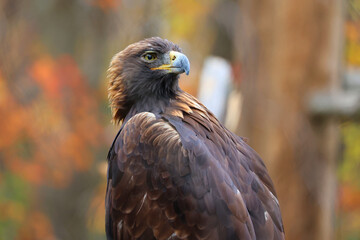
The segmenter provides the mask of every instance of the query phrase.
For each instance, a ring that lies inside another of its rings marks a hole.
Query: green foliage
[[[352,20],[358,20],[360,15],[360,0],[347,0],[347,9],[348,17]]]
[[[21,177],[14,175],[13,174],[9,172],[5,172],[0,183],[0,202],[11,201],[15,201],[21,204],[25,205],[28,203],[30,191],[31,191],[29,184],[22,179]]]
[[[1,213],[0,218],[0,239],[14,239],[24,217],[25,217],[26,211],[29,207],[30,193],[31,190],[29,184],[25,182],[22,178],[13,174],[9,172],[5,172],[2,176],[0,183],[0,209]]]
[[[340,178],[343,182],[350,183],[355,183],[360,189],[360,174],[359,176],[360,170],[360,123],[348,122],[342,126],[342,134],[344,145],[343,160],[339,168],[339,174]]]

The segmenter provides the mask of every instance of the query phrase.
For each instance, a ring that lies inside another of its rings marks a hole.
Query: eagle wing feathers
[[[254,239],[269,227],[273,228],[272,233],[278,233],[282,228],[282,224],[272,223],[274,217],[278,217],[279,213],[278,205],[274,202],[268,202],[268,199],[276,199],[252,170],[245,160],[246,156],[239,149],[249,151],[241,146],[242,142],[238,143],[237,148],[227,150],[225,145],[230,141],[235,141],[231,137],[217,136],[224,148],[218,148],[213,137],[206,137],[206,135],[217,134],[213,126],[208,125],[205,132],[200,133],[204,127],[200,127],[196,131],[197,124],[203,126],[201,117],[197,116],[196,111],[189,114],[184,114],[183,118],[168,115],[162,116],[147,112],[138,113],[126,122],[114,144],[111,156],[111,175],[108,192],[110,203],[112,207],[112,218],[108,220],[109,224],[121,222],[121,225],[113,225],[111,229],[118,239]],[[240,161],[233,160],[241,155]],[[262,165],[256,166],[262,171]],[[281,239],[269,237],[265,239]],[[265,177],[264,183],[269,180]]]

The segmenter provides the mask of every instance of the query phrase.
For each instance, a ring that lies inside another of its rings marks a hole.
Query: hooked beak
[[[170,51],[169,54],[169,64],[164,64],[158,67],[152,68],[150,69],[153,70],[165,70],[170,73],[173,73],[180,74],[185,72],[187,76],[188,74],[189,76],[190,68],[190,64],[188,58],[183,54],[179,52],[174,51]]]

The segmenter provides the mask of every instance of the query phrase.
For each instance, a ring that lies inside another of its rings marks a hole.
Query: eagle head
[[[150,98],[163,99],[174,97],[179,89],[178,82],[179,74],[184,73],[189,74],[190,68],[190,64],[188,58],[182,53],[179,46],[165,39],[157,37],[152,37],[130,45],[122,51],[118,53],[113,57],[108,71],[109,87],[109,99],[113,114],[113,121],[118,122],[123,120],[133,104],[138,101]]]

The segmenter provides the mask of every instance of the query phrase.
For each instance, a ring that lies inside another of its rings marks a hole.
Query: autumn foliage
[[[16,181],[22,182],[29,188],[34,189],[44,185],[55,188],[66,188],[72,181],[72,176],[78,172],[89,171],[94,162],[94,154],[101,142],[103,128],[100,124],[97,114],[93,113],[99,110],[94,91],[91,90],[73,58],[69,55],[64,55],[54,58],[49,55],[44,55],[32,61],[27,68],[27,73],[31,83],[36,90],[36,94],[28,103],[20,103],[7,84],[9,80],[1,76],[0,89],[1,94],[0,103],[0,123],[2,132],[0,136],[0,149],[3,168],[7,169],[6,174],[0,172],[1,179],[6,183],[9,177]],[[44,213],[29,206],[24,206],[20,203],[15,203],[10,195],[10,199],[1,199],[0,204],[8,218],[13,219],[19,227],[19,239],[23,235],[28,239],[45,239],[38,236],[51,236],[51,224]],[[28,217],[38,219],[38,224],[24,224],[29,221]],[[32,205],[32,196],[27,196],[26,203]],[[27,232],[34,232],[28,236]],[[47,232],[42,231],[47,228]]]

